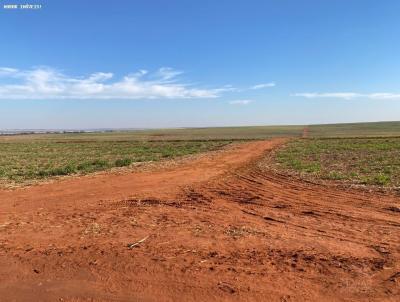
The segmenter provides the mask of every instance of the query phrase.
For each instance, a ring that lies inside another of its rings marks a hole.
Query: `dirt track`
[[[261,156],[284,141],[279,139],[269,141],[248,143],[233,147],[229,150],[193,160],[163,170],[120,174],[103,174],[90,177],[75,178],[13,191],[0,191],[0,301],[400,301],[400,227],[399,198],[391,195],[340,190],[335,188],[298,181],[263,170],[259,164]],[[145,240],[130,249],[127,245],[137,243],[141,239]]]

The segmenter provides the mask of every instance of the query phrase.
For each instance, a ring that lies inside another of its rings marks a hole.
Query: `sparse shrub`
[[[59,167],[47,170],[41,170],[37,173],[39,177],[59,176],[67,175],[71,174],[76,173],[76,169],[73,166],[69,165],[64,167]]]
[[[334,180],[342,180],[347,178],[342,174],[339,172],[335,171],[331,171],[325,178],[327,179]]]
[[[108,167],[108,162],[104,160],[96,159],[96,160],[84,162],[84,163],[78,165],[77,169],[80,171],[85,172],[91,172],[101,170],[107,167]]]
[[[372,182],[373,184],[380,185],[387,185],[390,181],[390,177],[388,175],[380,174],[373,177]]]
[[[115,166],[118,167],[122,167],[129,166],[132,162],[132,160],[128,158],[124,158],[126,159],[117,159],[115,162]]]

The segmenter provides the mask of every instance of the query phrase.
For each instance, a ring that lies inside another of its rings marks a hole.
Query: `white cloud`
[[[17,73],[18,71],[17,69],[4,67],[0,67],[0,76],[9,75],[11,75]]]
[[[398,93],[374,93],[369,95],[369,98],[374,99],[396,99],[400,100],[400,94]]]
[[[308,99],[319,98],[332,98],[349,100],[362,98],[379,100],[392,99],[396,99],[400,100],[400,94],[392,93],[375,93],[367,94],[352,92],[337,92],[321,93],[313,92],[311,93],[297,93],[290,95],[292,96],[310,98]]]
[[[235,100],[228,102],[232,105],[247,105],[251,103],[252,102],[254,101],[246,99],[244,100]]]
[[[225,86],[220,88],[210,89],[197,88],[179,81],[178,77],[183,72],[164,67],[153,73],[143,70],[125,76],[121,79],[114,80],[114,74],[106,72],[97,72],[85,77],[72,77],[52,68],[46,67],[40,67],[27,70],[20,70],[12,68],[0,67],[0,99],[83,99],[178,99],[201,98],[215,98],[219,97],[221,93],[234,90],[231,86]]]
[[[276,85],[276,83],[275,82],[272,82],[268,83],[264,83],[255,85],[249,88],[255,90],[266,88],[275,87]]]
[[[163,67],[159,69],[157,73],[158,76],[166,81],[171,80],[175,78],[183,73],[182,71],[175,70],[171,68],[167,67]],[[146,73],[148,72],[146,71],[145,71]]]

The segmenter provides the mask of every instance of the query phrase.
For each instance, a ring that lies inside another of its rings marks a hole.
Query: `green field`
[[[38,180],[56,176],[74,174],[86,174],[91,172],[105,170],[114,167],[128,166],[136,162],[144,162],[175,158],[181,156],[217,149],[228,144],[232,141],[176,141],[172,142],[164,141],[155,142],[137,141],[112,141],[99,139],[91,141],[72,141],[64,140],[59,140],[39,140],[21,139],[0,141],[0,182],[4,184],[14,183],[19,184],[26,183],[33,180]]]
[[[7,185],[14,185],[23,184],[52,177],[73,174],[85,174],[117,167],[129,166],[139,162],[145,162],[176,158],[182,156],[218,149],[234,141],[238,142],[246,140],[262,139],[279,136],[301,136],[302,126],[276,126],[272,127],[239,127],[180,129],[165,129],[130,131],[120,131],[87,133],[37,134],[0,136],[0,184]]]
[[[400,136],[400,122],[377,122],[375,123],[360,123],[338,124],[317,125],[313,125],[309,126],[309,136],[312,137],[379,137]]]
[[[342,138],[338,139],[305,139],[293,141],[289,143],[275,154],[275,160],[279,168],[290,171],[300,173],[302,176],[317,179],[332,180],[355,184],[374,185],[389,187],[400,187],[400,138]]]
[[[21,184],[56,176],[74,174],[85,174],[117,167],[128,166],[138,162],[145,162],[178,157],[220,148],[230,143],[237,141],[266,139],[276,137],[286,137],[301,138],[304,128],[308,128],[308,136],[317,138],[340,137],[379,137],[400,136],[400,122],[344,124],[301,126],[270,126],[203,128],[164,129],[83,133],[49,134],[37,134],[0,136],[0,185]],[[398,171],[392,154],[398,155],[395,137],[385,144],[385,150],[376,140],[376,151],[372,142],[364,144],[362,140],[300,140],[289,145],[281,155],[281,164],[290,169],[327,178],[346,179],[362,183],[381,183],[385,185],[398,185]],[[327,172],[331,167],[328,160],[338,158],[345,163],[355,156],[354,166],[351,170],[347,163],[345,170],[338,169]],[[354,143],[358,147],[358,151],[349,151]],[[361,169],[375,169],[373,173],[361,171]],[[395,163],[389,167],[386,161]],[[312,171],[318,167],[319,171]]]
[[[90,133],[42,134],[7,136],[0,136],[0,141],[11,140],[11,141],[22,140],[56,140],[58,141],[63,140],[72,141],[87,140],[94,141],[98,140],[105,141],[173,141],[177,140],[182,141],[203,140],[245,140],[264,139],[274,137],[300,137],[304,126],[254,126],[250,127],[225,127],[203,128],[188,128],[166,129],[142,130],[102,132]]]

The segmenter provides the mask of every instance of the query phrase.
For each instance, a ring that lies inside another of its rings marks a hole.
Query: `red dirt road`
[[[12,191],[0,191],[0,301],[400,301],[400,198],[393,195],[344,190],[290,179],[264,169],[262,162],[263,155],[282,143],[282,139],[242,144],[161,170],[99,175],[74,178]]]

